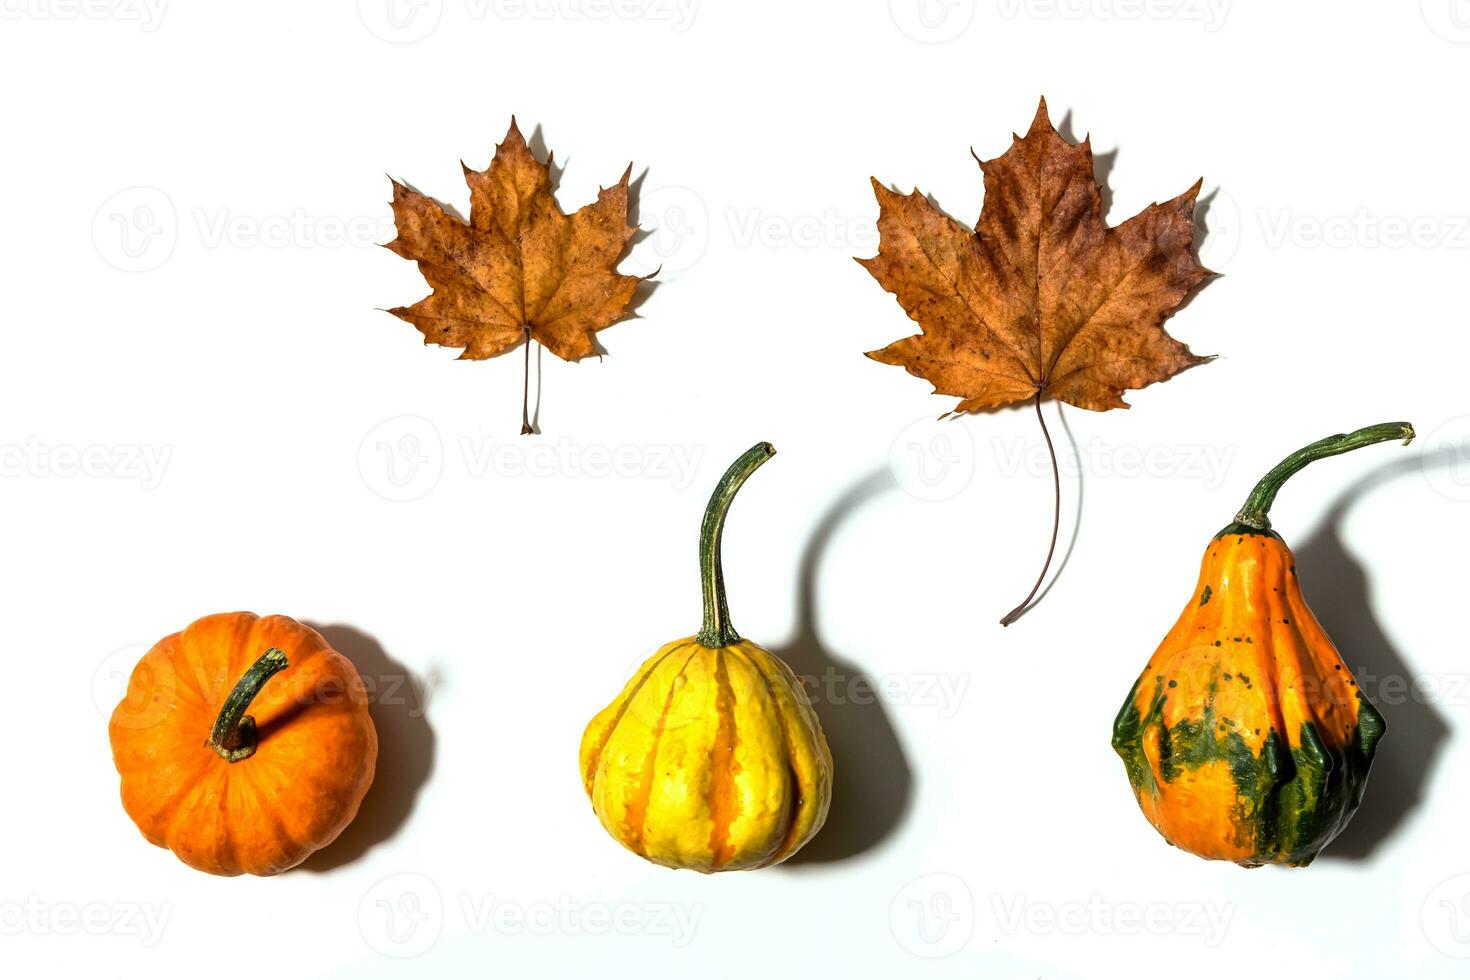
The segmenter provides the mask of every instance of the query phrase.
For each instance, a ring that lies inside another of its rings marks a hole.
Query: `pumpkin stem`
[[[257,746],[257,733],[254,718],[245,714],[250,704],[270,678],[289,665],[286,655],[279,649],[272,647],[259,657],[239,680],[226,699],[206,744],[228,762],[238,762],[253,755]]]
[[[1000,620],[1000,626],[1008,626],[1015,621],[1025,612],[1044,580],[1054,555],[1059,533],[1060,517],[1060,476],[1054,446],[1042,412],[1042,391],[1038,390],[1035,399],[1036,413],[1048,448],[1054,479],[1054,522],[1049,549],[1040,574],[1027,596],[1022,602]]]
[[[1366,427],[1350,433],[1328,436],[1298,450],[1285,458],[1259,481],[1236,516],[1235,523],[1260,531],[1268,531],[1271,525],[1267,514],[1281,486],[1292,476],[1311,462],[1388,440],[1402,440],[1403,445],[1408,445],[1416,435],[1412,426],[1409,422],[1392,422]]]
[[[732,464],[718,482],[707,505],[701,528],[699,549],[704,611],[703,624],[695,639],[705,647],[716,649],[733,645],[741,640],[730,621],[721,561],[721,538],[727,513],[735,495],[747,478],[761,465],[776,453],[771,443],[761,442],[749,449]]]

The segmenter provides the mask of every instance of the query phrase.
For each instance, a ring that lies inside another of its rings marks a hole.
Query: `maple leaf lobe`
[[[1126,406],[1121,393],[1166,379],[1209,358],[1196,355],[1164,331],[1163,323],[1210,274],[1195,258],[1193,213],[1200,183],[1168,202],[1153,205],[1114,228],[1105,224],[1089,139],[1073,145],[1054,130],[1043,98],[1026,136],[1015,135],[1007,153],[990,160],[978,160],[986,188],[981,215],[973,232],[942,212],[917,190],[903,196],[872,180],[879,207],[879,254],[859,261],[896,299],[922,331],[867,355],[930,381],[937,393],[960,398],[956,413],[990,410],[1043,395],[1098,412]]]
[[[462,360],[495,357],[533,337],[562,359],[575,360],[597,352],[593,334],[624,318],[641,277],[618,274],[615,268],[636,229],[627,223],[629,167],[618,183],[600,190],[597,200],[566,216],[555,199],[549,157],[545,165],[536,159],[513,118],[486,171],[477,171],[460,161],[470,193],[470,218],[465,221],[434,200],[394,180],[392,205],[398,236],[385,247],[416,263],[433,290],[429,296],[411,306],[388,311],[414,325],[429,343],[461,349]]]

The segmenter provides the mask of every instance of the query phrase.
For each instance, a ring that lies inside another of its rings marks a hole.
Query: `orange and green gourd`
[[[739,487],[775,450],[764,442],[744,453],[719,480],[706,510],[700,535],[700,561],[704,606],[703,626],[698,633],[663,646],[643,663],[619,695],[586,726],[578,756],[584,786],[602,826],[623,846],[655,864],[709,873],[771,866],[790,857],[820,830],[829,808],[832,783],[832,759],[819,721],[798,679],[782,660],[736,633],[730,622],[721,563],[721,537],[728,509]]]
[[[1344,829],[1359,806],[1384,723],[1302,597],[1291,550],[1272,529],[1267,514],[1282,483],[1312,461],[1380,442],[1413,439],[1409,423],[1387,423],[1321,439],[1286,458],[1257,484],[1234,521],[1215,536],[1206,550],[1197,584],[1183,612],[1134,685],[1116,719],[1112,739],[1144,815],[1169,843],[1206,859],[1227,860],[1250,867],[1272,864],[1305,866]]]

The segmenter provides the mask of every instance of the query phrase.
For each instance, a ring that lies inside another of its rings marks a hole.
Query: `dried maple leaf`
[[[1165,332],[1162,324],[1211,273],[1195,259],[1193,214],[1200,183],[1167,203],[1152,205],[1114,229],[1105,224],[1089,139],[1074,146],[1052,127],[1043,98],[1029,131],[999,158],[981,162],[985,191],[982,212],[974,233],[946,215],[916,190],[903,196],[872,180],[880,207],[878,256],[859,261],[920,325],[921,332],[867,355],[930,381],[938,393],[960,397],[955,413],[982,411],[1031,400],[1041,419],[1041,402],[1046,396],[1097,412],[1126,406],[1121,392],[1164,380],[1210,358],[1197,356]],[[1010,622],[1030,601],[1030,596],[1002,623]]]
[[[509,130],[485,172],[462,165],[472,198],[467,223],[432,199],[394,180],[392,205],[398,236],[385,247],[416,264],[434,291],[413,305],[388,311],[416,326],[428,343],[463,349],[460,359],[489,359],[527,343],[527,389],[529,385],[529,342],[534,339],[562,359],[573,361],[597,352],[593,334],[622,319],[642,277],[619,274],[615,269],[635,228],[627,223],[630,166],[617,184],[600,190],[597,201],[566,216],[555,199],[549,164],[538,162],[512,118]],[[523,433],[532,432],[528,412],[523,409]]]

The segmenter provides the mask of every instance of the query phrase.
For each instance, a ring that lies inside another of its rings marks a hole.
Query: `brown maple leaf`
[[[922,332],[867,355],[932,382],[937,393],[961,397],[955,413],[980,411],[1045,396],[1096,411],[1127,407],[1121,392],[1164,380],[1210,358],[1197,356],[1167,334],[1161,325],[1210,274],[1193,256],[1193,212],[1200,183],[1167,203],[1152,205],[1114,229],[1105,224],[1089,139],[1072,145],[1052,127],[1043,98],[1029,131],[999,158],[980,162],[985,190],[982,213],[974,233],[946,215],[916,190],[903,196],[872,180],[880,207],[878,256],[859,261],[919,324]]]
[[[573,361],[597,352],[593,335],[623,318],[642,277],[619,274],[615,269],[635,228],[627,223],[630,166],[617,184],[600,190],[597,200],[566,216],[556,201],[550,171],[550,155],[545,165],[535,158],[512,117],[509,130],[485,172],[462,165],[471,196],[468,223],[432,199],[394,180],[392,205],[398,236],[385,247],[416,264],[434,291],[413,305],[388,311],[414,325],[429,343],[463,350],[460,359],[492,358],[525,343],[535,340],[562,359]],[[522,431],[532,430],[527,416]]]
[[[1029,131],[996,160],[980,161],[985,190],[980,220],[973,232],[943,213],[917,190],[903,196],[872,180],[880,207],[878,256],[857,260],[895,297],[922,331],[867,355],[932,382],[937,393],[960,397],[955,414],[988,410],[1032,400],[1051,456],[1056,496],[1051,544],[1041,573],[1027,598],[1000,621],[1007,626],[1026,610],[1044,580],[1055,550],[1060,518],[1060,481],[1055,452],[1040,406],[1046,397],[1096,411],[1128,407],[1121,394],[1165,379],[1212,358],[1198,356],[1166,333],[1162,324],[1211,273],[1195,259],[1193,214],[1200,183],[1167,203],[1152,205],[1114,229],[1106,224],[1089,141],[1072,145],[1053,128],[1043,98]]]

